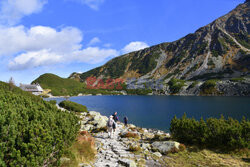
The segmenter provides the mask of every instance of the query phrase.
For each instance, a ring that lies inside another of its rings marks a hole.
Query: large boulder
[[[95,117],[97,115],[101,116],[99,112],[93,111],[89,111],[89,115],[92,115],[90,116]]]
[[[107,121],[106,120],[102,118],[102,119],[99,120],[96,126],[97,128],[101,128],[106,127],[107,123]]]
[[[92,123],[97,127],[95,128],[101,128],[106,127],[107,121],[107,117],[99,115],[96,115],[93,119]]]
[[[152,149],[155,151],[157,151],[163,154],[166,154],[170,151],[175,148],[178,149],[179,149],[179,147],[180,143],[173,141],[163,141],[161,142],[156,142],[152,143]]]

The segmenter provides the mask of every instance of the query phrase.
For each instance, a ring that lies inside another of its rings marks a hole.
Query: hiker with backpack
[[[115,122],[118,122],[119,120],[119,119],[117,115],[117,112],[116,112],[112,115]]]
[[[115,122],[113,119],[113,118],[112,114],[109,118],[107,123],[108,133],[109,138],[111,138],[113,133],[113,125]]]

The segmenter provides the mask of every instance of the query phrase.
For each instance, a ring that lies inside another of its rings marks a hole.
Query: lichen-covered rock
[[[129,124],[128,127],[131,128],[136,128],[136,126],[132,124]]]
[[[159,141],[152,143],[152,148],[154,151],[158,151],[163,154],[167,154],[170,150],[171,152],[171,149],[175,149],[173,148],[179,149],[179,147],[180,143],[173,141],[166,141],[158,142]]]
[[[150,144],[144,143],[143,144],[142,142],[141,147],[143,150],[150,149],[151,149],[151,148]]]
[[[95,117],[97,115],[101,116],[99,112],[93,111],[89,111],[89,115],[92,115],[90,116]]]
[[[142,135],[142,139],[150,139],[154,138],[155,135],[152,133],[143,133]]]
[[[162,154],[159,152],[154,152],[152,155],[153,158],[158,159],[162,157]]]
[[[101,128],[106,127],[107,121],[103,118],[99,119],[101,120],[95,121],[94,121],[96,124],[96,128]]]

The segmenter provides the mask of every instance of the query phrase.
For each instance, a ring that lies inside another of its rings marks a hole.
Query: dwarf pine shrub
[[[175,117],[171,120],[171,126],[170,130],[173,138],[183,143],[203,146],[211,148],[221,148],[230,150],[237,149],[246,148],[250,148],[250,121],[243,118],[241,122],[232,118],[225,119],[222,115],[220,119],[210,118],[205,121],[201,118],[199,122],[193,118],[187,118],[185,114],[179,119]]]

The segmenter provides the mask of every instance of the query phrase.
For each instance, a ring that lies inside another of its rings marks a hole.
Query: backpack
[[[114,122],[110,119],[107,123],[108,128],[109,127],[112,127],[113,123]]]

